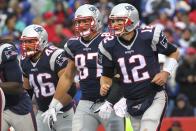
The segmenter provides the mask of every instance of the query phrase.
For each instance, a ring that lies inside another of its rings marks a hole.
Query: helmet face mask
[[[74,19],[74,23],[75,27],[74,25],[75,34],[78,36],[83,36],[81,37],[89,36],[92,32],[96,31],[96,27],[94,19],[91,17],[80,17],[82,18],[78,18]]]
[[[101,20],[102,18],[100,13],[98,9],[93,5],[87,4],[85,4],[81,6],[76,10],[74,19],[75,27],[75,32],[77,36],[86,37],[87,37],[93,32],[97,32],[101,29],[102,25],[102,20]]]
[[[120,35],[124,32],[128,32],[126,30],[126,27],[131,25],[132,23],[132,21],[126,17],[113,17],[115,18],[111,17],[109,19],[108,29],[109,27],[109,32],[114,35]]]
[[[40,41],[36,38],[24,38],[19,40],[21,40],[21,50],[22,56],[27,57],[32,57],[40,51],[39,42]]]
[[[113,7],[113,8],[109,16],[109,29],[112,34],[119,35],[133,31],[138,26],[139,22],[139,15],[137,9],[133,6],[127,3],[122,3]]]
[[[38,52],[42,52],[47,45],[48,43],[48,35],[46,31],[42,26],[38,25],[31,25],[29,26],[28,26],[23,30],[21,38],[20,37],[21,43],[21,53],[23,56],[24,57],[31,57],[35,56]]]

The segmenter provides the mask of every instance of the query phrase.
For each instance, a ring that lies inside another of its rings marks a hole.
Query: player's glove
[[[49,128],[51,129],[52,125],[53,126],[54,122],[58,121],[57,120],[57,114],[60,113],[64,113],[59,110],[64,106],[59,102],[59,101],[53,98],[53,101],[52,99],[50,106],[49,104],[49,109],[46,111],[41,115],[43,118],[43,123],[46,123],[47,122]],[[51,124],[52,122],[53,124]]]
[[[95,111],[93,112],[95,113],[99,113],[99,116],[103,119],[109,119],[110,116],[112,111],[113,111],[113,106],[110,102],[106,101],[104,101],[106,102]]]
[[[124,97],[122,98],[115,104],[113,108],[114,108],[115,114],[120,117],[128,117],[129,115],[127,111],[127,107],[126,100]]]

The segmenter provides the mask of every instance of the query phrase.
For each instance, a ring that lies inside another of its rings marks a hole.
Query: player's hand
[[[43,117],[43,123],[46,123],[46,120],[48,124],[50,120],[51,119],[51,117],[54,122],[57,121],[57,117],[56,116],[57,114],[55,108],[49,108],[48,110],[44,112],[41,116]]]
[[[113,106],[112,108],[113,105],[109,102],[107,101],[95,111],[94,112],[94,113],[98,113],[101,118],[104,119],[109,119],[112,111],[113,111]]]
[[[108,92],[110,87],[108,84],[103,84],[102,86],[101,84],[100,92],[101,96],[103,96],[107,95]]]
[[[51,123],[53,123],[57,121],[57,113],[64,113],[60,111],[56,111],[55,107],[51,107],[53,108],[50,108],[41,115],[43,118],[43,123],[46,123],[47,122],[49,128],[51,128]]]
[[[164,86],[162,85],[166,84],[167,80],[169,76],[169,73],[165,71],[161,71],[160,73],[156,74],[151,82],[152,83],[154,83],[160,86]]]
[[[126,100],[125,98],[121,98],[114,106],[114,108],[113,106],[116,115],[120,117],[128,117],[129,115],[127,111],[127,107]]]

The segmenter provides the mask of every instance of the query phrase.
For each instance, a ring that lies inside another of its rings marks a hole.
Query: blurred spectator
[[[66,28],[64,28],[62,24],[57,24],[55,27],[55,36],[53,36],[52,43],[56,46],[60,48],[64,48],[64,44],[65,44],[67,40],[73,36],[73,33],[69,30]]]
[[[172,29],[173,27],[173,23],[170,19],[170,18],[167,13],[163,10],[160,10],[158,14],[159,14],[158,18],[153,21],[152,23],[153,25],[158,24],[160,24],[164,26],[164,28],[168,28]]]
[[[4,0],[0,0],[0,4],[1,2],[0,7],[0,32],[1,32],[3,27],[5,23],[5,21],[7,17],[7,2]]]
[[[184,59],[177,69],[176,74],[176,78],[175,78],[177,83],[179,84],[180,88],[180,92],[186,95],[189,99],[192,106],[196,107],[196,94],[195,96],[196,88],[195,89],[196,81],[196,49],[192,47],[188,47],[190,48],[187,48],[185,57]]]
[[[108,23],[108,18],[111,10],[114,6],[114,4],[108,0],[98,0],[100,1],[96,3],[95,6],[99,9],[101,13],[103,18],[102,17],[103,23],[103,32],[108,31],[107,29]]]
[[[21,19],[20,20],[24,22],[26,26],[32,24],[32,20],[33,20],[35,16],[30,12],[31,7],[31,3],[28,2],[30,1],[25,0],[21,2],[20,1],[18,9],[19,9],[22,11],[18,13],[21,13],[19,15],[21,16],[17,16]],[[25,28],[21,29],[21,32],[23,29]]]
[[[181,94],[179,94],[176,99],[176,106],[173,110],[171,116],[174,117],[193,117],[194,115],[194,110],[190,104],[187,97],[185,95]]]
[[[28,0],[31,4],[32,8],[31,9],[32,14],[37,15],[42,15],[46,12],[49,11],[53,11],[54,9],[54,1],[52,0]]]
[[[186,27],[186,24],[183,22],[175,22],[174,26],[174,30],[173,35],[175,43],[178,44],[179,39],[181,38],[183,32]],[[178,45],[178,46],[179,46],[180,45]]]
[[[24,29],[26,25],[25,21],[26,22],[24,18],[23,20],[22,10],[21,6],[19,5],[21,5],[19,1],[17,0],[10,0],[8,6],[8,10],[7,8],[8,12],[7,14],[9,15],[10,14],[15,14],[17,18],[16,22],[15,29],[21,32],[22,32],[23,28]]]
[[[43,25],[43,20],[41,16],[38,15],[33,19],[32,24]]]
[[[48,33],[48,42],[53,42],[54,40],[53,39],[56,34],[55,30],[56,26],[55,19],[56,21],[56,18],[53,12],[49,11],[47,13],[46,11],[43,15],[43,18],[45,21],[44,27]]]
[[[194,11],[190,12],[189,17],[189,21],[195,24],[196,24],[196,10],[192,10]]]
[[[11,41],[15,41],[19,38],[20,34],[20,32],[15,28],[17,20],[17,17],[15,13],[11,13],[10,15],[9,13],[5,22],[5,25],[2,30],[1,35],[3,37],[5,38],[3,39],[10,39]]]
[[[173,0],[147,0],[146,3],[145,10],[143,12],[142,16],[146,18],[145,20],[149,23],[146,24],[150,23],[156,19],[159,15],[158,13],[161,11],[164,11],[168,16],[172,16],[174,14],[175,10],[175,1]]]
[[[58,24],[67,25],[69,25],[67,24],[71,22],[67,19],[66,18],[68,17],[64,9],[64,6],[63,1],[56,1],[55,3],[55,7],[54,14],[56,17],[56,23]]]
[[[181,55],[185,55],[183,54],[187,51],[186,50],[190,45],[193,40],[192,33],[190,29],[189,28],[185,28],[182,33],[181,37],[178,42],[179,43],[179,47],[180,49]]]
[[[180,21],[185,23],[188,24],[189,23],[189,19],[188,14],[191,8],[190,7],[185,1],[178,1],[176,4],[176,13],[174,17],[174,21],[176,22]]]
[[[167,131],[183,131],[181,124],[179,121],[174,121],[172,125]]]

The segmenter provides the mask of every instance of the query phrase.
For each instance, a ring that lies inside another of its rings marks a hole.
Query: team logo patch
[[[33,29],[39,34],[41,34],[43,31],[42,27],[37,27]]]
[[[63,64],[67,59],[67,58],[62,56],[62,54],[58,56],[56,60],[56,64],[58,64],[60,66],[64,65]]]
[[[125,6],[125,9],[131,11],[135,10],[134,9],[133,6]]]
[[[93,12],[95,14],[97,10],[95,7],[90,7],[89,10]]]
[[[167,48],[168,44],[168,41],[166,37],[162,32],[161,34],[162,40],[161,38],[160,44],[165,48]]]
[[[18,54],[15,50],[14,51],[12,47],[8,47],[7,50],[4,51],[6,58],[9,59],[13,56],[16,56]]]

